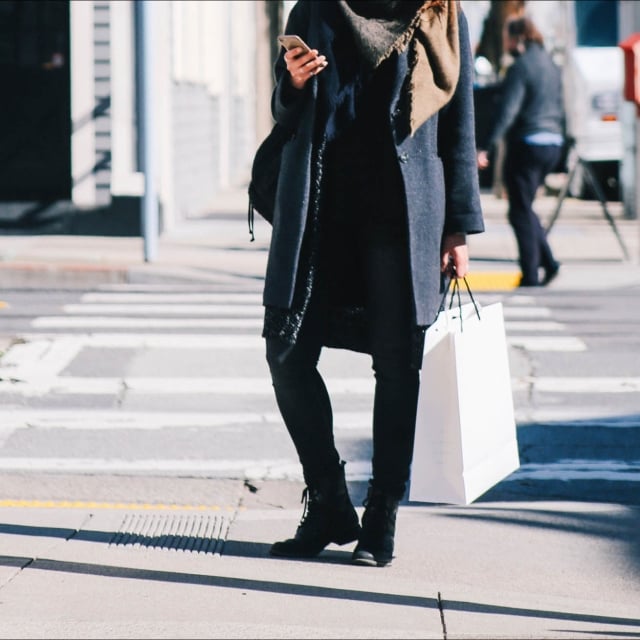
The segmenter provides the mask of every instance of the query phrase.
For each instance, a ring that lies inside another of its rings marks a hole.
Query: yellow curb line
[[[508,291],[517,288],[522,275],[518,272],[499,272],[472,272],[467,274],[466,279],[472,292],[479,291]]]
[[[5,308],[9,308],[10,305],[6,302],[4,301],[0,301],[0,309]]]
[[[83,509],[103,509],[126,510],[158,510],[177,511],[181,510],[192,511],[206,511],[210,510],[217,511],[223,510],[230,511],[243,510],[243,507],[239,507],[212,505],[182,505],[155,503],[100,502],[94,501],[45,500],[23,500],[8,499],[4,500],[0,500],[0,508],[60,508]]]

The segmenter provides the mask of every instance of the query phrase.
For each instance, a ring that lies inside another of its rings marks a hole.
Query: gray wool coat
[[[395,142],[396,153],[404,185],[404,200],[407,217],[412,289],[416,327],[429,326],[435,319],[442,299],[443,283],[440,268],[440,252],[443,235],[450,233],[478,233],[484,230],[480,201],[476,158],[472,82],[472,58],[466,19],[459,9],[459,30],[461,62],[459,80],[453,98],[441,111],[430,118],[411,136],[403,132],[406,119],[400,108],[401,87],[409,68],[406,53],[397,57],[393,94],[389,107],[389,118]],[[308,280],[309,261],[303,259],[305,231],[309,232],[308,220],[321,186],[316,145],[323,135],[318,135],[316,119],[319,74],[308,82],[304,90],[297,92],[290,85],[282,51],[275,67],[277,84],[272,97],[272,112],[275,120],[292,131],[283,151],[276,195],[271,241],[266,272],[263,301],[266,308],[295,311],[300,289]],[[291,10],[285,33],[300,35],[312,48],[317,41],[315,12],[322,11],[327,1],[299,0]],[[367,349],[339,338],[327,340],[326,344],[359,350]]]

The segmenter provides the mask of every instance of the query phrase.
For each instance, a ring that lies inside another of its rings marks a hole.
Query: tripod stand
[[[545,233],[547,236],[560,214],[561,207],[569,191],[570,186],[579,167],[582,168],[585,177],[602,206],[603,214],[611,227],[622,250],[624,256],[626,260],[630,259],[627,249],[624,243],[613,218],[608,210],[606,198],[602,188],[588,161],[578,156],[575,150],[575,140],[569,140],[568,159],[569,173],[565,184],[558,195],[558,200],[554,211],[545,229]]]

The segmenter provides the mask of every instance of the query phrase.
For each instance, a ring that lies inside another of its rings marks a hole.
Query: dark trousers
[[[375,391],[373,411],[373,436],[372,485],[400,498],[404,495],[409,476],[413,447],[419,377],[419,371],[411,361],[413,312],[410,291],[409,261],[405,225],[397,222],[369,217],[354,223],[333,221],[315,288],[296,343],[292,348],[276,339],[267,339],[266,352],[278,405],[301,462],[306,483],[311,486],[320,478],[334,476],[340,464],[340,456],[335,446],[331,400],[317,366],[321,351],[329,298],[333,289],[339,288],[341,275],[338,261],[332,259],[348,250],[350,261],[360,269],[364,285],[363,298],[367,311],[369,339],[372,346],[372,365],[375,377]]]
[[[538,189],[544,182],[545,177],[557,166],[561,153],[561,147],[553,145],[530,145],[520,141],[508,142],[504,165],[504,180],[509,202],[508,218],[516,237],[519,253],[519,261],[522,274],[522,284],[532,286],[539,284],[539,268],[553,272],[557,267],[557,262],[553,255],[540,221],[533,209],[533,203]]]

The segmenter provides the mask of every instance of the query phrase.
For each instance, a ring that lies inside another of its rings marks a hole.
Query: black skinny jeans
[[[537,215],[533,209],[533,203],[538,189],[543,183],[545,178],[557,164],[562,152],[561,147],[552,145],[532,145],[519,141],[508,142],[504,166],[504,180],[509,202],[508,218],[516,237],[519,253],[519,261],[522,273],[522,283],[531,286],[539,284],[539,270],[552,271],[556,269],[558,264],[547,241],[545,232]]]
[[[413,448],[419,378],[419,371],[412,363],[411,351],[412,347],[413,315],[409,268],[408,245],[404,223],[378,216],[354,216],[351,221],[331,223],[329,249],[325,254],[309,307],[305,316],[297,342],[292,348],[276,339],[267,339],[266,352],[278,405],[301,462],[306,484],[312,487],[320,478],[335,477],[341,461],[334,440],[331,400],[317,366],[322,346],[323,325],[326,321],[327,302],[331,287],[339,284],[340,268],[331,258],[346,250],[359,268],[362,276],[375,382],[373,414],[373,438],[372,485],[400,499],[404,494],[409,477]]]

